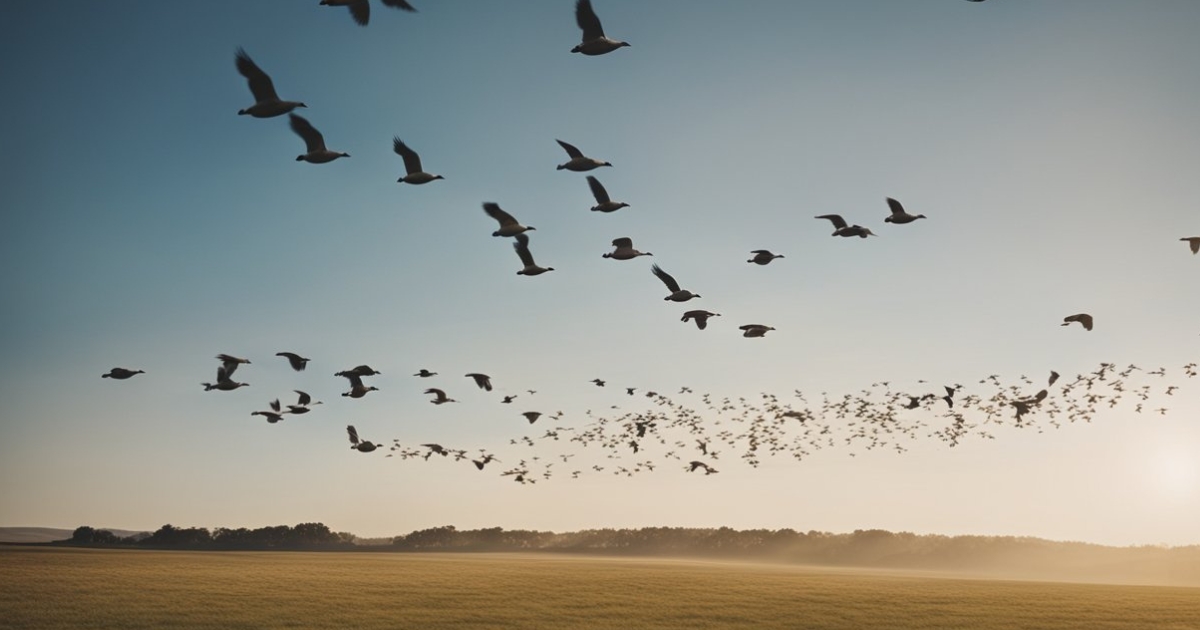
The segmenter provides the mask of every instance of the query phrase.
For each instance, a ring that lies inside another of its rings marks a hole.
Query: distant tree
[[[96,530],[92,527],[88,526],[80,526],[74,530],[70,542],[77,544],[90,544],[94,543]]]

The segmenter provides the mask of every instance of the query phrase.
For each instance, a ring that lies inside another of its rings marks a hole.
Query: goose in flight
[[[522,225],[511,215],[500,208],[498,204],[491,202],[484,202],[483,207],[485,213],[492,218],[498,221],[500,228],[491,234],[495,236],[511,237],[529,230],[534,230],[537,228]]]
[[[351,387],[351,391],[342,393],[343,397],[361,398],[371,391],[378,391],[378,388],[374,386],[364,386],[361,376],[352,372],[344,372],[337,374],[348,379]]]
[[[229,371],[223,366],[217,367],[217,378],[215,383],[202,383],[206,391],[218,390],[223,391],[231,391],[244,386],[248,386],[248,383],[234,382],[229,375]]]
[[[436,388],[429,388],[423,393],[434,395],[434,399],[429,401],[433,404],[439,405],[450,402],[458,402],[454,399],[448,398],[443,390]]]
[[[613,252],[603,254],[602,258],[609,258],[617,260],[629,260],[641,256],[652,256],[653,254],[649,252],[641,252],[633,248],[632,239],[628,237],[621,237],[613,240],[612,244],[615,248]]]
[[[222,367],[224,368],[226,377],[232,377],[232,376],[240,364],[251,364],[249,360],[226,354],[220,354],[215,357],[222,362]]]
[[[1081,313],[1064,317],[1064,321],[1060,326],[1068,326],[1074,322],[1078,322],[1083,326],[1085,330],[1090,331],[1093,329],[1093,317],[1090,315],[1085,313]]]
[[[360,441],[357,431],[353,425],[347,425],[347,430],[350,441],[352,445],[352,449],[365,453],[371,452],[377,449],[380,445],[375,444],[368,441]]]
[[[750,252],[755,255],[746,262],[761,265],[766,265],[776,258],[782,258],[785,256],[781,254],[774,254],[768,250],[754,250]]]
[[[599,387],[603,387],[606,385],[606,381],[602,380],[603,379],[596,378],[589,382],[595,383],[594,384]]]
[[[541,412],[531,411],[521,413],[528,420],[529,424],[535,423],[540,417],[542,415]]]
[[[597,204],[589,209],[595,211],[610,213],[625,207],[629,207],[628,203],[612,201],[603,185],[593,176],[588,175],[586,179]]]
[[[393,137],[393,151],[403,158],[406,171],[406,175],[398,179],[398,182],[418,185],[445,178],[443,176],[433,174],[423,171],[419,155],[405,144],[399,137]]]
[[[511,404],[515,399],[518,395],[505,395],[501,402],[503,404]]]
[[[423,368],[413,375],[420,377],[425,378],[433,376],[438,374],[438,373],[430,371],[424,368]]]
[[[483,470],[485,465],[493,461],[501,461],[496,459],[494,455],[490,454],[485,454],[478,460],[471,460],[478,470]]]
[[[128,379],[138,374],[143,374],[144,370],[132,370],[120,367],[114,367],[107,373],[102,375],[102,378],[111,378],[117,380],[123,380]]]
[[[1188,242],[1191,251],[1194,255],[1200,252],[1200,237],[1184,237],[1179,240]]]
[[[330,162],[341,157],[350,157],[349,153],[331,151],[327,149],[322,134],[304,118],[293,113],[289,117],[291,129],[304,140],[306,147],[306,153],[298,155],[295,161],[305,161],[315,164],[320,164]]]
[[[351,369],[335,373],[334,376],[340,376],[349,378],[351,376],[365,377],[366,376],[380,375],[382,372],[377,371],[369,366],[364,364],[355,367]]]
[[[439,444],[433,443],[428,443],[426,444],[422,444],[420,445],[427,448],[430,450],[425,454],[424,459],[428,460],[431,454],[438,454],[444,457],[449,455],[449,451]]]
[[[478,387],[486,391],[492,391],[493,387],[490,381],[490,376],[480,373],[467,373],[465,376],[473,379]]]
[[[691,461],[688,466],[688,472],[693,472],[699,469],[703,469],[706,475],[717,473],[719,471],[705,463],[700,461]]]
[[[348,7],[354,21],[361,26],[367,26],[370,18],[370,6],[368,0],[320,0],[320,6],[344,6]],[[405,0],[382,0],[383,5],[393,8],[401,9],[410,12],[416,12],[415,8]]]
[[[517,254],[524,266],[521,270],[517,271],[517,275],[535,276],[555,269],[551,267],[542,267],[537,265],[528,246],[529,242],[529,237],[524,233],[520,233],[515,236],[515,240],[513,246]]]
[[[278,116],[290,112],[297,107],[306,108],[305,104],[301,102],[280,100],[276,92],[271,79],[249,56],[243,49],[239,48],[235,55],[236,66],[240,74],[247,79],[249,87],[256,102],[250,107],[239,110],[238,115],[249,115],[259,118],[268,118]]]
[[[831,236],[852,237],[857,236],[863,238],[870,236],[876,236],[867,228],[857,225],[850,226],[846,222],[840,215],[834,214],[816,216],[817,219],[827,219],[833,223],[835,230]]]
[[[607,166],[612,167],[611,163],[584,156],[581,151],[574,146],[561,140],[556,140],[568,154],[571,159],[564,163],[557,166],[557,170],[561,170],[565,169],[577,172],[582,172],[589,171],[602,166]]]
[[[1052,370],[1048,379],[1048,386],[1052,386],[1058,380],[1060,376],[1057,372]]]
[[[293,390],[298,396],[298,402],[294,405],[288,405],[289,412],[296,415],[300,415],[309,412],[312,406],[324,404],[320,401],[313,402],[309,394],[300,390]]]
[[[301,371],[305,370],[307,362],[311,360],[303,357],[295,353],[289,352],[278,352],[275,356],[281,356],[286,358],[294,371]]]
[[[714,313],[704,310],[691,310],[684,313],[680,321],[687,322],[690,320],[694,320],[698,329],[703,330],[707,327],[707,321],[709,317],[720,316],[720,314]]]
[[[927,217],[922,214],[914,215],[908,214],[904,209],[900,202],[893,198],[887,197],[886,201],[892,213],[885,218],[885,222],[897,224],[903,224],[910,223],[918,219],[923,219]]]
[[[570,52],[593,56],[602,55],[630,45],[626,42],[611,39],[605,36],[601,23],[594,11],[591,4],[591,0],[577,0],[575,13],[577,25],[582,31],[582,42],[573,48]]]
[[[278,422],[283,419],[283,415],[289,412],[282,412],[280,403],[277,398],[269,403],[270,411],[254,411],[249,415],[262,415],[268,422],[273,424]]]
[[[768,332],[776,329],[774,327],[758,324],[749,324],[738,327],[743,331],[743,337],[752,338],[764,337]]]
[[[685,302],[693,298],[699,298],[701,296],[682,289],[674,278],[655,264],[652,267],[652,273],[660,279],[672,293],[663,300],[678,302]]]

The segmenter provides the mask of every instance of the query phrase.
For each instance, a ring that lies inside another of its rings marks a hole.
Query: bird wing
[[[279,100],[271,79],[249,56],[243,49],[239,48],[236,54],[236,65],[239,73],[248,80],[249,87],[256,102],[273,101]]]
[[[560,140],[555,140],[568,154],[572,158],[580,158],[584,157],[581,151],[574,146],[570,144]]]
[[[305,392],[300,390],[292,390],[299,395],[298,401],[298,405],[305,406],[309,405],[311,401],[311,396]]]
[[[528,247],[529,239],[525,233],[517,234],[513,246],[522,263],[527,267],[532,267],[537,266]]]
[[[224,366],[219,366],[217,369],[217,383],[226,382],[230,380],[229,373]]]
[[[840,229],[848,227],[847,223],[840,215],[834,214],[827,215],[821,215],[814,217],[818,219],[827,219],[831,221],[836,229]]]
[[[656,264],[652,266],[652,273],[658,277],[667,287],[670,290],[674,293],[680,291],[679,285],[675,279]]]
[[[576,20],[577,24],[582,31],[582,41],[586,42],[604,37],[603,29],[600,21],[593,9],[590,0],[578,0],[576,4]]]
[[[632,239],[629,237],[621,237],[613,240],[612,243],[613,246],[619,248],[633,248]]]
[[[347,430],[351,443],[355,445],[359,444],[359,437],[355,428],[353,425],[347,425]]]
[[[422,166],[418,154],[407,146],[399,137],[394,137],[393,142],[393,146],[394,152],[401,156],[403,159],[407,173],[411,174],[413,173],[422,172]]]
[[[904,209],[900,202],[893,198],[887,197],[886,201],[893,215],[902,215],[907,214]]]
[[[322,134],[318,131],[305,118],[293,113],[289,115],[291,129],[301,137],[305,142],[308,152],[322,151],[326,150],[325,143]]]
[[[280,413],[281,407],[279,399],[275,399],[269,403],[271,409],[277,413]]]
[[[593,176],[588,176],[587,179],[588,183],[594,197],[599,204],[605,204],[610,202],[610,198],[606,190],[600,182]]]
[[[356,373],[352,372],[345,372],[341,374],[349,380],[352,389],[359,389],[363,387],[363,383],[360,376]]]
[[[486,202],[482,205],[484,210],[489,216],[498,221],[501,226],[514,225],[518,224],[517,220],[511,215],[501,209],[498,204],[490,202]]]
[[[383,4],[388,7],[400,9],[411,12],[416,12],[415,8],[405,0],[382,0]]]
[[[355,22],[362,26],[368,26],[370,15],[370,6],[368,0],[355,0],[347,5]]]
[[[436,388],[428,388],[424,393],[433,395],[438,399],[442,399],[446,398],[446,394],[443,390]]]

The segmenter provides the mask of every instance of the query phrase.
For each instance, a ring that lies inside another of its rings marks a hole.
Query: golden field
[[[0,626],[7,628],[256,628],[799,628],[832,629],[1028,628],[1101,630],[1115,628],[1200,630],[1200,588],[1108,585],[973,579],[927,574],[727,562],[534,554],[421,554],[333,552],[208,552],[17,547],[0,547]]]

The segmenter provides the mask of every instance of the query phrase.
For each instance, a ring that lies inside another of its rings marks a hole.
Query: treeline
[[[96,546],[132,546],[150,548],[248,550],[353,549],[355,536],[342,532],[335,533],[322,523],[302,523],[294,526],[280,525],[254,529],[240,528],[236,529],[224,528],[209,529],[192,527],[182,528],[167,524],[152,533],[120,537],[107,530],[83,526],[76,528],[70,539],[60,542],[71,545]]]

